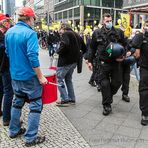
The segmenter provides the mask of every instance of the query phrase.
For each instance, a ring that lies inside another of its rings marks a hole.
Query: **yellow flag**
[[[121,13],[121,27],[122,27],[124,31],[124,35],[129,38],[131,36],[132,30],[131,26],[130,25],[130,15],[128,14]]]
[[[132,32],[132,28],[129,26],[125,29],[124,34],[125,36],[129,38],[131,36]]]
[[[130,27],[130,15],[128,14],[121,13],[121,18],[122,26],[125,30],[129,25]]]

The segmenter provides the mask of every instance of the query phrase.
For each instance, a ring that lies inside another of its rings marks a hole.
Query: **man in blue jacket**
[[[13,101],[11,113],[11,119],[9,129],[9,134],[10,138],[15,138],[19,135],[24,134],[25,140],[25,145],[29,147],[30,146],[35,145],[41,143],[45,141],[45,137],[39,137],[37,136],[40,118],[40,116],[42,109],[42,101],[41,99],[42,87],[41,85],[47,84],[47,80],[43,75],[41,72],[40,67],[38,56],[39,47],[38,44],[37,34],[32,30],[31,26],[33,25],[35,17],[34,11],[29,7],[24,7],[20,9],[19,13],[19,17],[18,19],[19,21],[15,26],[8,30],[5,37],[6,48],[6,52],[8,56],[10,63],[10,70],[12,81],[13,90],[15,95],[15,97]],[[28,116],[28,127],[27,129],[23,128],[21,128],[20,119],[22,108],[25,102],[25,101],[26,96],[28,98],[30,102],[29,106],[30,112]]]

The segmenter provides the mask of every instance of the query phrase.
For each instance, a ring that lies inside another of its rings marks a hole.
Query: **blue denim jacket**
[[[14,80],[28,80],[32,78],[32,77],[36,75],[33,69],[33,68],[38,67],[40,66],[38,57],[38,53],[39,49],[37,35],[35,31],[33,31],[31,27],[27,24],[25,22],[19,21],[17,24],[8,30],[5,36],[6,53],[9,58],[10,64],[10,68],[11,78]]]

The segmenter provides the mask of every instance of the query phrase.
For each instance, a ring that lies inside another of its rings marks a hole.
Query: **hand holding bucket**
[[[51,82],[47,82],[47,84],[49,84],[62,87],[63,89],[64,87],[64,85],[62,85],[55,83]]]
[[[43,73],[47,80],[48,81],[47,84],[43,85],[42,98],[42,103],[45,104],[49,104],[56,101],[57,99],[57,86],[61,86],[62,87],[61,85],[57,84],[56,76],[56,72],[55,70],[43,69],[42,68]]]

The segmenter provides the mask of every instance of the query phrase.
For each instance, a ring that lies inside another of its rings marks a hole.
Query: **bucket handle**
[[[64,85],[61,85],[56,83],[50,82],[48,80],[47,84],[49,84],[62,87],[63,89],[64,87]]]

